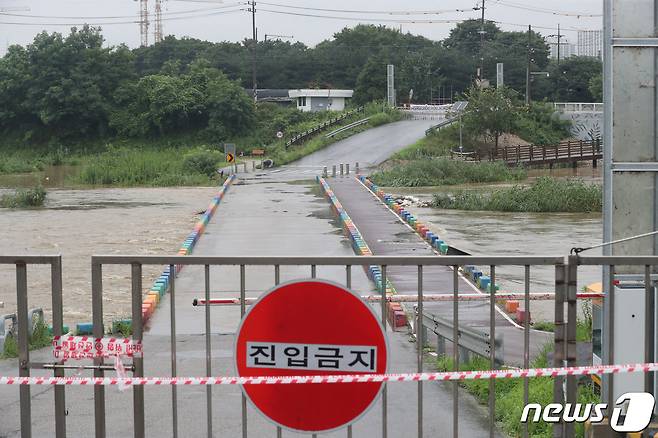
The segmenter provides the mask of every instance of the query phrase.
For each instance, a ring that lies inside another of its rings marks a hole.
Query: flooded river
[[[193,228],[198,218],[197,213],[204,211],[217,188],[109,188],[105,189],[76,190],[50,189],[45,208],[8,210],[0,208],[0,254],[63,254],[65,323],[69,324],[91,321],[90,255],[99,254],[175,254],[185,238]],[[115,268],[107,267],[103,271],[104,289],[104,312],[107,319],[130,316],[130,267]],[[28,266],[29,308],[41,307],[48,312],[51,308],[49,268]],[[6,303],[0,314],[15,312],[16,302],[15,275],[14,267],[0,266],[0,301]],[[144,267],[144,287],[149,288],[153,279],[160,274],[162,267]]]
[[[497,255],[501,256],[524,255],[543,255],[560,256],[567,255],[572,247],[588,247],[602,242],[602,214],[547,213],[512,213],[465,211],[415,207],[408,207],[410,211],[452,246],[474,255]],[[497,281],[503,292],[524,292],[524,268],[502,268],[497,268]],[[554,291],[555,272],[553,267],[531,267],[531,292]],[[433,193],[467,189],[482,189],[478,184],[469,186],[409,189],[390,188],[385,190],[389,193],[415,196],[422,200],[431,200]],[[534,320],[552,320],[554,313],[553,302],[532,302],[531,307]],[[581,267],[579,271],[578,285],[579,289],[589,284],[601,281],[600,269]],[[592,182],[600,181],[599,169],[579,168],[577,176]],[[553,176],[573,176],[574,169],[555,169]],[[530,172],[530,178],[547,175],[548,170]],[[601,255],[601,249],[588,251],[587,255]]]

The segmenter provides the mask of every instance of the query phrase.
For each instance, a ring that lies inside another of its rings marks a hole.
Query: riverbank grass
[[[453,194],[435,194],[432,203],[433,208],[468,210],[512,212],[582,212],[586,213],[602,211],[602,188],[598,185],[586,183],[579,179],[562,180],[548,177],[541,177],[528,186],[520,185],[496,190],[490,193],[467,191],[460,191]]]
[[[3,195],[0,199],[0,207],[9,208],[25,208],[40,207],[44,205],[47,195],[46,191],[42,186],[38,186],[31,189],[18,189],[15,193]]]
[[[32,335],[29,338],[28,343],[29,351],[46,347],[52,344],[53,337],[51,336],[46,323],[42,319],[38,319],[35,323]],[[10,336],[6,338],[4,345],[4,351],[0,351],[0,359],[14,358],[18,357],[18,344],[15,336]]]
[[[504,432],[513,437],[521,436],[523,429],[523,425],[520,421],[524,407],[524,379],[502,379],[495,381],[495,397],[496,401],[495,418]],[[529,403],[537,403],[543,407],[553,402],[553,391],[554,379],[546,377],[529,379]],[[489,395],[489,380],[464,380],[459,383],[482,404],[487,404]],[[600,399],[591,381],[578,385],[578,403],[599,403]],[[552,425],[542,421],[538,423],[528,423],[528,434],[534,438],[552,438]],[[460,371],[476,371],[490,369],[489,360],[481,357],[475,357],[467,362],[460,364]],[[442,356],[437,359],[437,368],[440,372],[453,370],[453,361],[451,357]],[[545,351],[530,364],[530,368],[545,368],[549,366]],[[582,438],[584,434],[584,424],[576,424],[576,437]]]
[[[73,183],[88,185],[143,186],[187,186],[212,185],[215,170],[226,165],[223,158],[223,154],[218,151],[204,148],[186,149],[174,148],[152,149],[140,149],[118,148],[110,146],[107,151],[86,159],[79,175],[73,178]]]
[[[464,184],[469,183],[487,183],[524,180],[528,175],[523,168],[510,168],[502,162],[468,162],[443,158],[439,159],[429,159],[406,162],[375,173],[369,178],[378,185],[386,187],[414,187]]]

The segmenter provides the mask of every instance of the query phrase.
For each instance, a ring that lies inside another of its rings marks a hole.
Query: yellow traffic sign
[[[235,161],[235,155],[232,153],[227,153],[226,156],[226,162],[229,163],[234,163]]]

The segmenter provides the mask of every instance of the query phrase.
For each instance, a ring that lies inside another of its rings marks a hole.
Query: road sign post
[[[241,323],[236,339],[235,353],[238,376],[306,376],[370,374],[386,372],[388,361],[386,336],[376,314],[358,295],[336,284],[324,281],[306,280],[281,285],[264,294],[251,308]],[[359,383],[280,385],[245,385],[242,390],[258,410],[272,421],[287,429],[309,433],[318,433],[338,429],[355,421],[375,402],[382,388],[382,383]]]
[[[233,173],[237,173],[236,150],[236,144],[225,143],[224,146],[225,159]]]

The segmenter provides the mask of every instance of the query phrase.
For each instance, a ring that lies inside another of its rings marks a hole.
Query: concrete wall
[[[329,110],[336,111],[342,111],[345,107],[345,103],[346,99],[342,97],[333,97],[329,98],[325,97],[312,97],[308,96],[306,99],[306,106],[299,106],[299,98],[297,101],[298,109],[305,112],[317,112]],[[331,107],[329,104],[331,101]]]
[[[571,130],[571,135],[580,140],[594,140],[598,138],[602,138],[603,132],[603,112],[590,112],[585,111],[581,112],[566,112],[559,115],[562,120],[568,120],[572,123]]]

